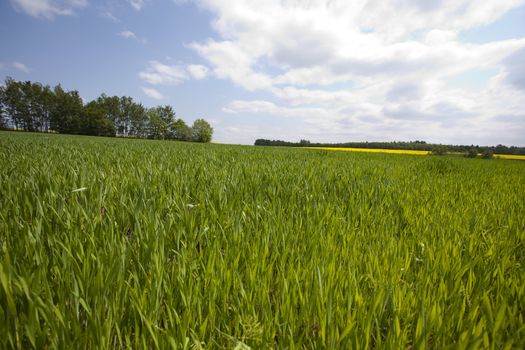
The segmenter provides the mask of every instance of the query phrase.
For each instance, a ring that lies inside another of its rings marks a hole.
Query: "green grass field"
[[[252,147],[1,132],[0,137],[0,348],[203,349],[306,349],[315,348],[338,349],[510,349],[525,347],[525,162],[385,154],[373,154],[285,148]]]

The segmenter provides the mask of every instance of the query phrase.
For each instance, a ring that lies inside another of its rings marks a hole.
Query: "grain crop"
[[[313,349],[516,349],[525,347],[525,163],[501,159],[490,161],[457,157],[416,157],[409,155],[262,147],[2,132],[0,136],[0,349],[92,348],[109,349]]]

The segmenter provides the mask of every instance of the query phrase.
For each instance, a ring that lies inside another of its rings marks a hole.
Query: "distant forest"
[[[306,139],[299,142],[290,142],[278,140],[256,139],[255,146],[276,146],[299,147],[323,147],[346,148],[359,148],[382,149],[415,150],[430,151],[435,152],[438,148],[440,151],[465,153],[473,150],[478,153],[488,150],[496,154],[525,155],[525,147],[507,146],[503,145],[491,146],[465,145],[447,145],[426,143],[425,141],[413,141],[405,142],[401,141],[387,142],[358,142],[336,143],[312,143]]]
[[[5,81],[4,86],[0,86],[0,129],[20,130],[34,132],[53,132],[57,133],[159,139],[171,139],[183,141],[210,142],[212,138],[213,128],[205,119],[197,119],[190,128],[182,119],[176,117],[175,110],[169,105],[147,108],[136,102],[130,97],[107,96],[103,94],[96,99],[85,104],[77,90],[65,91],[59,84],[53,88],[29,81],[16,81],[8,77]]]

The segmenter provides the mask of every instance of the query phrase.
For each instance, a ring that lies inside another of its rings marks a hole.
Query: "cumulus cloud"
[[[237,43],[229,41],[217,42],[211,40],[204,44],[199,44],[195,43],[189,46],[197,51],[200,55],[211,63],[214,68],[214,73],[218,78],[231,80],[236,84],[248,90],[254,90],[263,88],[267,88],[271,86],[271,79],[267,74],[255,72],[251,67],[257,61],[257,57],[254,57],[248,50]]]
[[[138,36],[133,32],[129,30],[123,30],[125,31],[118,32],[117,35],[127,39],[132,39],[144,44],[147,42],[146,39],[142,38]]]
[[[121,22],[120,19],[113,15],[113,13],[106,9],[101,9],[99,13],[99,16],[103,18],[107,19],[115,23],[119,23]]]
[[[206,66],[200,65],[191,64],[187,66],[187,70],[188,72],[194,79],[199,80],[205,79],[207,77],[209,70]]]
[[[87,0],[10,0],[14,8],[36,18],[52,19],[57,16],[68,15],[72,15],[76,9],[82,8],[86,6],[88,2]]]
[[[142,91],[143,91],[145,95],[153,99],[160,100],[164,99],[164,96],[157,90],[153,88],[143,87],[142,86]]]
[[[496,139],[490,133],[500,130],[499,137],[505,138],[504,130],[508,130],[497,122],[496,115],[518,115],[524,108],[525,38],[481,43],[463,42],[460,35],[462,31],[494,22],[512,9],[524,4],[524,0],[487,0],[482,2],[471,0],[395,0],[391,1],[371,0],[348,1],[344,0],[273,0],[261,2],[254,0],[197,0],[200,6],[210,11],[214,17],[212,25],[219,37],[189,44],[209,65],[209,74],[228,81],[249,91],[262,90],[274,95],[266,100],[233,101],[223,109],[227,112],[239,114],[261,114],[290,117],[315,126],[324,133],[313,135],[338,138],[343,130],[348,138],[356,135],[349,131],[358,129],[366,139],[381,135],[390,139],[405,137],[420,139],[426,135],[437,142],[466,142],[477,137]],[[476,69],[491,69],[498,73],[474,92],[449,86],[446,79]]]
[[[157,61],[150,61],[147,69],[139,73],[139,77],[143,80],[153,85],[175,85],[180,83],[189,78],[186,71],[182,66],[178,65],[168,65],[161,63]]]
[[[162,63],[158,61],[150,61],[146,70],[139,73],[139,77],[146,82],[153,85],[176,85],[190,79],[201,80],[206,78],[209,74],[209,70],[206,66],[195,64],[184,65],[180,64],[171,65]]]
[[[126,30],[124,31],[122,31],[117,34],[118,35],[122,37],[127,38],[135,39],[138,37],[132,31]]]
[[[130,5],[137,11],[140,11],[144,5],[144,0],[128,0]]]
[[[505,81],[515,88],[525,91],[525,47],[508,56],[503,62],[505,69]]]
[[[12,64],[13,68],[14,68],[20,71],[25,73],[29,73],[30,71],[30,69],[24,64],[20,62],[13,62]]]

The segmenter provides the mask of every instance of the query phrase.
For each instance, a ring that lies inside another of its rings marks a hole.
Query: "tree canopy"
[[[202,119],[197,119],[193,124],[192,128],[193,134],[193,140],[199,142],[210,142],[212,138],[213,130],[213,129],[210,124],[203,119],[201,118]]]
[[[0,129],[11,129],[35,132],[53,132],[71,134],[161,139],[170,139],[182,141],[211,142],[213,129],[209,123],[202,118],[195,120],[191,128],[180,118],[176,119],[176,114],[172,106],[167,105],[148,108],[126,96],[109,96],[103,93],[96,99],[85,104],[77,90],[65,91],[60,84],[53,88],[29,81],[21,82],[7,77],[4,86],[0,86]]]

